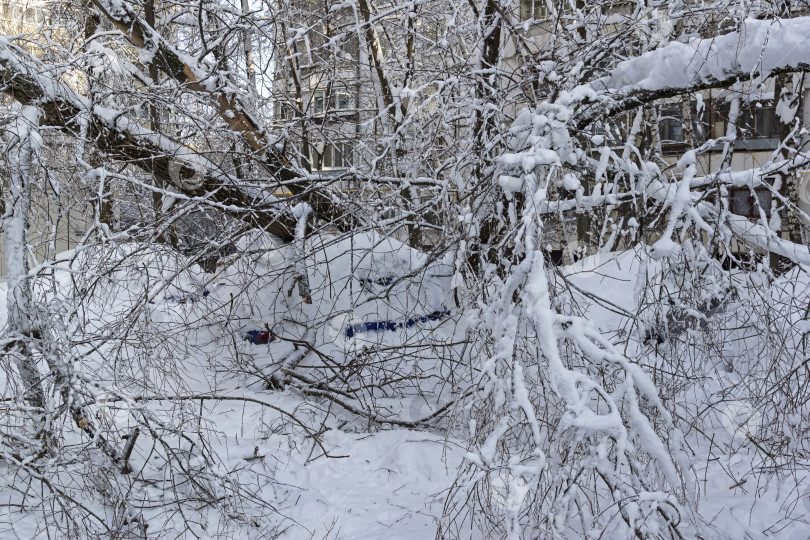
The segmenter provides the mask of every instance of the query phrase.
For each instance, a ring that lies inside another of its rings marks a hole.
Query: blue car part
[[[252,330],[244,333],[244,339],[250,343],[259,345],[263,344],[267,344],[275,339],[275,335],[271,332],[266,330]]]
[[[346,337],[351,338],[360,333],[384,331],[395,331],[400,328],[410,328],[416,325],[440,320],[450,315],[450,310],[446,309],[442,311],[436,311],[423,316],[408,319],[404,321],[371,321],[348,326],[345,332]]]

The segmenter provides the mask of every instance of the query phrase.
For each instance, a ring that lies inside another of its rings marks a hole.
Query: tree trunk
[[[29,271],[28,236],[32,181],[32,165],[35,152],[36,128],[39,122],[39,110],[32,106],[25,106],[11,130],[7,132],[5,148],[9,167],[9,178],[10,182],[6,206],[9,211],[4,220],[5,240],[5,256],[8,273],[7,309],[8,313],[7,329],[9,342],[5,347],[5,353],[12,358],[24,388],[23,392],[24,400],[28,407],[28,422],[26,438],[32,443],[33,449],[44,450],[47,445],[46,399],[34,351],[33,340],[38,338],[37,321],[32,295]]]
[[[485,199],[479,211],[483,211],[480,228],[478,232],[478,246],[471,249],[470,264],[475,273],[479,273],[486,264],[496,264],[499,259],[495,246],[499,244],[504,230],[501,212],[508,208],[509,202],[494,184],[494,179],[485,177],[491,176],[494,163],[492,156],[493,149],[489,144],[497,128],[493,109],[486,106],[497,102],[495,94],[498,88],[497,75],[500,57],[502,20],[496,0],[487,0],[478,22],[482,41],[482,53],[479,65],[481,74],[477,76],[476,89],[476,100],[478,104],[475,118],[472,154],[476,160],[473,176],[486,188],[482,195]]]

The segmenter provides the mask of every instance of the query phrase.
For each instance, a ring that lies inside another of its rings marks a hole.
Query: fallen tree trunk
[[[217,166],[185,147],[130,121],[120,112],[95,105],[53,76],[47,75],[47,67],[5,39],[0,39],[0,90],[23,105],[37,105],[42,112],[39,124],[55,127],[74,137],[80,137],[84,126],[87,140],[108,157],[132,164],[173,186],[184,196],[211,204],[252,226],[270,233],[287,242],[294,240],[296,220],[289,209],[289,201],[271,196],[271,188],[261,189],[253,195],[236,179],[217,170]],[[309,191],[299,192],[298,197],[305,197]],[[328,215],[339,213],[333,209]],[[336,223],[339,228],[346,223]]]
[[[238,133],[244,142],[258,154],[258,160],[273,178],[284,183],[284,187],[310,205],[316,218],[334,223],[340,230],[350,230],[358,224],[346,207],[336,207],[334,200],[321,189],[313,189],[312,182],[302,177],[278,147],[279,140],[273,140],[259,121],[249,113],[239,94],[233,92],[234,84],[228,84],[227,76],[221,73],[209,79],[209,73],[192,58],[181,54],[144,20],[137,14],[128,1],[112,2],[106,0],[90,0],[136,48],[148,53],[142,56],[151,59],[151,63],[173,80],[189,90],[207,98],[220,117],[234,133]]]

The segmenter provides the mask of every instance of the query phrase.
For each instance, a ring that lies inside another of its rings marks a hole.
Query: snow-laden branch
[[[609,76],[593,84],[596,89],[602,83],[607,90],[616,89],[625,94],[637,90],[660,90],[670,88],[684,88],[738,75],[766,78],[778,70],[797,69],[810,65],[810,37],[807,30],[810,23],[810,17],[799,17],[792,19],[767,20],[749,19],[742,22],[738,31],[705,39],[698,39],[683,43],[676,41],[632,59],[619,63]]]
[[[575,98],[585,96],[593,98],[595,93],[604,94],[594,98],[595,103],[578,113],[577,125],[581,128],[600,116],[616,114],[659,99],[712,88],[723,88],[739,81],[758,81],[782,73],[810,70],[810,35],[807,30],[810,25],[810,17],[798,17],[790,19],[745,19],[737,31],[705,39],[694,39],[684,43],[675,41],[657,49],[618,64],[609,75],[592,83],[573,89],[570,95]]]
[[[598,180],[588,195],[580,183],[563,184],[573,197],[554,200],[545,198],[537,202],[533,211],[540,215],[626,204],[636,201],[654,200],[664,210],[671,210],[663,236],[654,246],[653,256],[660,257],[670,254],[677,243],[672,237],[684,216],[699,229],[711,234],[713,230],[712,222],[723,222],[729,230],[750,244],[778,254],[798,264],[809,263],[807,247],[781,237],[763,225],[742,226],[742,221],[727,223],[704,198],[707,190],[716,190],[720,187],[770,188],[764,180],[769,176],[803,168],[810,160],[809,154],[801,153],[789,159],[773,159],[761,166],[741,171],[725,170],[696,178],[695,162],[697,155],[715,146],[720,139],[713,139],[684,155],[676,166],[684,172],[674,180],[652,162],[640,164],[614,154],[606,146],[598,164],[581,149],[571,144],[578,120],[573,110],[581,103],[610,102],[610,91],[588,88],[586,92],[573,91],[554,103],[545,102],[533,109],[523,109],[510,130],[512,151],[501,156],[499,183],[508,196],[519,188],[533,175],[530,171],[539,166],[584,171]],[[776,24],[763,21],[747,21],[753,30],[735,33],[748,36],[740,47],[748,54],[761,47],[758,63],[742,59],[738,60],[729,52],[722,58],[731,66],[722,72],[739,73],[741,68],[760,69],[748,78],[769,75],[780,69],[804,69],[804,62],[810,63],[810,40],[799,34],[801,24],[810,25],[810,17],[786,21],[788,35],[774,38],[775,43],[785,47],[781,56],[774,53],[766,30]],[[602,80],[621,79],[624,89],[652,88],[667,91],[665,81],[712,80],[719,69],[695,69],[691,79],[683,79],[682,73],[669,79],[659,73],[656,52],[666,58],[668,46],[620,65],[611,77]],[[638,178],[628,190],[620,192],[613,177]],[[771,189],[773,195],[795,212],[801,211],[777,192]],[[700,52],[713,40],[698,40],[692,45]],[[730,35],[718,37],[722,48],[731,46]],[[638,76],[635,83],[630,82],[632,72]],[[631,67],[646,57],[648,62],[639,62],[635,71]],[[808,45],[800,52],[796,51],[800,44]],[[675,49],[680,50],[685,44],[676,44]],[[675,66],[681,70],[687,70],[687,66]],[[623,80],[618,77],[621,72],[625,73]],[[688,91],[685,85],[679,91]]]
[[[725,222],[735,235],[753,246],[779,255],[799,264],[810,266],[810,248],[780,237],[779,233],[768,228],[759,223],[754,222],[745,217],[729,214]]]
[[[543,250],[550,238],[544,229],[543,211],[549,207],[549,189],[555,175],[585,157],[570,132],[571,110],[563,104],[546,102],[522,112],[513,125],[509,142],[514,152],[504,154],[499,161],[500,185],[510,198],[521,191],[526,204],[514,240],[524,258],[513,266],[491,301],[482,311],[481,321],[494,342],[494,351],[481,364],[480,397],[493,400],[487,429],[478,428],[476,446],[465,458],[480,471],[508,470],[508,477],[519,478],[524,493],[542,489],[543,478],[554,478],[559,463],[565,463],[566,474],[589,475],[592,467],[600,478],[591,492],[605,488],[617,496],[619,516],[639,538],[652,537],[665,526],[672,537],[683,537],[670,509],[643,507],[642,498],[649,492],[679,512],[688,488],[681,475],[689,468],[679,459],[684,449],[682,437],[660,397],[651,377],[636,363],[624,355],[584,318],[560,314],[552,296]],[[688,189],[691,178],[667,186],[653,176],[636,186],[638,192],[666,200],[675,215],[694,209]],[[521,501],[508,507],[505,525],[510,538],[519,538],[521,523]],[[560,457],[551,440],[577,441],[565,450],[582,445],[581,454],[577,450]],[[540,519],[544,521],[558,502],[551,497],[538,504]],[[586,527],[605,526],[602,516],[588,515]],[[656,466],[644,471],[641,464],[655,461]],[[471,472],[471,485],[484,476]],[[499,448],[521,449],[510,455]]]
[[[155,30],[137,15],[130,3],[124,0],[91,0],[94,5],[142,52],[139,58],[155,65],[172,79],[184,85],[193,91],[202,93],[210,97],[218,113],[231,129],[241,134],[246,142],[255,150],[265,152],[276,168],[276,172],[283,180],[292,178],[296,175],[283,164],[273,145],[275,141],[270,141],[263,127],[247,110],[240,97],[237,87],[220,73],[212,75],[192,57],[183,54],[170,44]]]

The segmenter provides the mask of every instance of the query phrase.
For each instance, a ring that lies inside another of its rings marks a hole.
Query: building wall
[[[79,170],[73,163],[72,149],[61,136],[42,133],[45,140],[41,157],[44,167],[36,167],[33,174],[35,185],[32,191],[32,209],[29,218],[29,246],[32,265],[41,264],[53,255],[73,248],[93,223],[92,210],[88,202],[92,195],[82,183]],[[0,2],[0,34],[17,34],[36,31],[48,18],[47,1],[27,0]],[[0,230],[0,277],[7,275],[5,255],[5,235]],[[4,190],[9,180],[4,160],[0,160],[0,189]],[[7,101],[9,114],[16,114],[16,104]],[[37,54],[38,50],[29,44],[30,52]]]

